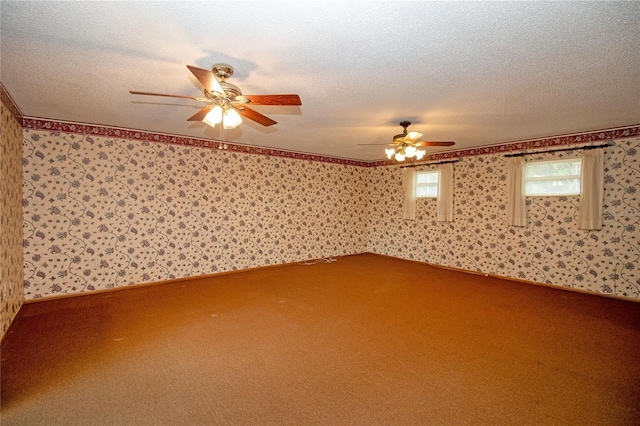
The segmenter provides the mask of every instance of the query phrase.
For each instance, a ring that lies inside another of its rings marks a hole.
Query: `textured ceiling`
[[[45,2],[1,1],[1,47],[0,80],[26,116],[144,130],[361,160],[384,159],[384,146],[358,146],[362,143],[388,143],[401,129],[400,120],[413,121],[409,129],[424,133],[422,140],[455,140],[453,148],[428,148],[429,153],[639,124],[640,112],[640,2],[415,2],[401,1],[243,2],[169,2]],[[302,107],[254,107],[279,123],[267,128],[246,120],[239,128],[225,132],[186,120],[205,104],[190,100],[134,96],[130,90],[201,96],[201,87],[186,67],[188,63],[205,69],[224,61],[236,69],[230,80],[246,94],[298,93],[302,100]]]

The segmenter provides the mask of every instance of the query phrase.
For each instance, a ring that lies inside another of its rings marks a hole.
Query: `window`
[[[545,196],[576,195],[580,195],[581,177],[581,167],[582,163],[580,158],[540,161],[533,161],[525,164],[524,178],[525,192],[525,196]]]
[[[416,198],[437,198],[438,194],[439,176],[439,171],[427,171],[425,172],[417,172],[416,177],[415,190]]]

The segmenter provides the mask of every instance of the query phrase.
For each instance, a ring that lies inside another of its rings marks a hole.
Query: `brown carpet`
[[[450,271],[388,257],[368,254],[338,258],[337,262],[309,266],[289,265],[181,282],[24,305],[6,337],[2,349],[2,425],[181,425],[234,424],[355,425],[562,424],[637,425],[640,418],[640,304]]]

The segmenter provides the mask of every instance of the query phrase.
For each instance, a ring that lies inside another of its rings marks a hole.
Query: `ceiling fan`
[[[233,67],[226,64],[215,64],[211,71],[189,65],[187,67],[204,87],[204,97],[165,94],[135,91],[130,91],[131,94],[192,99],[198,101],[208,102],[209,103],[186,121],[202,121],[213,127],[220,122],[225,129],[231,129],[237,127],[242,121],[241,116],[252,120],[264,126],[270,126],[278,123],[249,107],[249,105],[286,106],[297,106],[302,104],[298,94],[250,95],[243,95],[237,86],[226,81],[234,72]]]
[[[384,149],[388,159],[395,158],[396,161],[403,161],[407,158],[412,158],[414,157],[419,160],[423,158],[425,154],[425,151],[417,148],[428,146],[450,146],[455,144],[455,142],[447,141],[419,141],[418,139],[424,135],[418,132],[407,132],[407,127],[412,123],[408,121],[402,121],[399,123],[403,128],[403,133],[393,136],[393,143],[389,144],[390,148]],[[387,145],[385,144],[359,144],[362,145]]]

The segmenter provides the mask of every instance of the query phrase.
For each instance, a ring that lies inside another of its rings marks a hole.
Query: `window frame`
[[[537,160],[529,161],[524,164],[523,177],[523,191],[525,197],[546,197],[577,196],[581,196],[581,183],[582,157],[571,157],[569,158],[553,159]],[[527,168],[532,165],[546,163],[566,163],[569,162],[578,162],[580,166],[580,170],[577,174],[563,175],[553,175],[529,177],[527,173]],[[577,180],[578,186],[577,191],[556,193],[527,192],[527,182],[540,182],[549,181],[568,180],[573,179]]]
[[[440,172],[439,170],[424,170],[422,171],[416,171],[414,179],[414,194],[416,199],[437,199],[439,194]],[[436,182],[420,183],[418,182],[418,178],[421,174],[423,175],[432,174],[437,177]],[[418,192],[419,188],[423,188],[426,187],[435,187],[435,195],[419,195]]]

